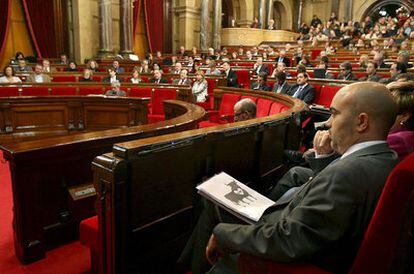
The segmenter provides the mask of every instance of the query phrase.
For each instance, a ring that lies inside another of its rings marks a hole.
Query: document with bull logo
[[[217,204],[236,216],[250,224],[257,222],[261,217],[266,209],[275,204],[274,201],[271,200],[245,185],[229,175],[225,172],[221,172],[201,184],[197,187],[198,193]]]

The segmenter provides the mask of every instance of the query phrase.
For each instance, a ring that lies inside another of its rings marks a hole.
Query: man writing
[[[332,114],[327,123],[329,130],[319,133],[316,147],[319,156],[311,161],[312,170],[298,167],[289,170],[278,183],[299,187],[290,192],[286,192],[279,200],[273,192],[268,196],[277,203],[266,211],[258,223],[251,225],[235,224],[234,217],[219,212],[209,203],[201,215],[198,223],[180,259],[184,263],[190,263],[193,274],[205,271],[210,267],[207,261],[214,264],[211,273],[230,273],[235,273],[235,254],[242,252],[280,262],[304,261],[314,263],[333,272],[346,272],[351,265],[372,215],[388,175],[398,161],[396,153],[389,149],[385,141],[390,127],[394,122],[397,109],[395,103],[386,87],[375,83],[355,83],[343,88],[335,95],[330,108]],[[337,161],[332,162],[332,152],[342,155]],[[216,262],[215,255],[217,251],[223,254],[223,258]]]

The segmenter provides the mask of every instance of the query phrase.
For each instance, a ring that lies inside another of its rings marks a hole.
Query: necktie
[[[299,87],[293,96],[293,97],[298,98],[299,98],[299,94],[300,95],[303,88],[303,86],[299,86]]]

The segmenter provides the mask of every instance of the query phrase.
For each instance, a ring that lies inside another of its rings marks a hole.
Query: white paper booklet
[[[271,200],[245,185],[241,183],[234,178],[224,172],[221,172],[198,186],[197,185],[198,193],[211,200],[238,217],[249,223],[255,223],[260,219],[266,209],[275,204],[274,201]]]

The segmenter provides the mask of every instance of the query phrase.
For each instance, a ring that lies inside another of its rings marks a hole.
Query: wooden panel
[[[38,105],[20,106],[12,109],[12,122],[13,131],[22,132],[22,131],[55,130],[59,130],[68,129],[68,110],[66,105],[57,105],[51,106],[48,104],[40,104]]]
[[[269,30],[249,28],[226,28],[222,30],[221,38],[222,36],[222,45],[231,46],[237,46],[241,45],[248,46],[256,46],[260,44],[264,41],[274,41],[293,42],[297,40],[298,34],[293,32],[282,30]]]
[[[129,125],[132,118],[129,109],[119,107],[97,106],[91,105],[87,105],[84,109],[84,120],[86,128],[91,129],[99,129],[110,128],[125,127]]]

